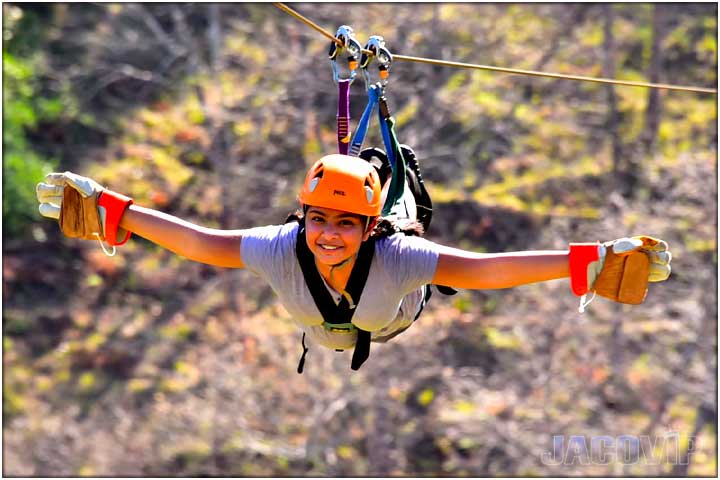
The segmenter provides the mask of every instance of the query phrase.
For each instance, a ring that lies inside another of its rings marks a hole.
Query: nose
[[[325,239],[331,239],[338,238],[340,235],[339,231],[336,225],[329,222],[325,225],[324,225],[321,233],[321,237]]]

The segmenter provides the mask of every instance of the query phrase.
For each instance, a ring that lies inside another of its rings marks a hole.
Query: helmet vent
[[[374,193],[372,188],[366,185],[364,188],[365,190],[366,196],[368,203],[372,203],[374,197]]]
[[[314,192],[317,187],[318,184],[321,177],[321,175],[312,179],[308,186],[308,189],[311,193]]]

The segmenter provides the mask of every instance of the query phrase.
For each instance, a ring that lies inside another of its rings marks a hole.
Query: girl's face
[[[368,238],[372,229],[365,231],[366,223],[365,217],[343,211],[326,208],[310,206],[307,211],[305,217],[306,241],[310,250],[314,255],[318,262],[330,266],[339,264],[358,253],[362,242]]]

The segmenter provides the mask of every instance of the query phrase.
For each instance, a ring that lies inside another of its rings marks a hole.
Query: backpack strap
[[[411,191],[415,198],[417,213],[417,219],[423,226],[425,232],[428,232],[432,217],[432,202],[424,184],[415,153],[412,148],[402,143],[400,147],[407,166],[407,180]]]
[[[383,150],[377,147],[368,147],[359,152],[359,158],[361,158],[372,164],[375,168],[381,181],[381,185],[384,186],[387,181],[391,178],[392,172],[392,167],[386,154]]]
[[[296,255],[306,283],[315,303],[323,318],[326,325],[339,327],[345,324],[350,324],[368,277],[375,249],[375,242],[372,238],[362,243],[346,287],[346,291],[355,305],[350,305],[344,295],[337,305],[326,287],[319,272],[316,267],[313,254],[308,248],[305,238],[304,222],[300,222],[296,242]],[[358,370],[369,356],[371,335],[369,331],[362,330],[353,325],[351,326],[357,330],[357,339],[351,365],[352,370]]]

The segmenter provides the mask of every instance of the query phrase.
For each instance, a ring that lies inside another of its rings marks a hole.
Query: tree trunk
[[[606,88],[608,107],[608,116],[606,122],[606,126],[612,147],[611,147],[613,171],[616,175],[622,171],[623,167],[621,164],[622,146],[618,130],[619,128],[619,116],[617,108],[617,101],[614,84],[607,84]],[[603,46],[605,54],[603,64],[603,76],[607,78],[615,78],[615,46],[613,33],[614,13],[612,4],[603,4],[604,14],[604,39]]]
[[[662,40],[665,35],[665,25],[662,6],[655,4],[653,6],[653,25],[651,53],[649,72],[649,81],[653,83],[660,83],[660,71],[662,59],[662,53],[660,47]],[[645,152],[651,152],[655,147],[661,112],[660,90],[656,89],[649,89],[648,94],[648,100],[646,114],[645,128],[642,138],[642,142]]]

